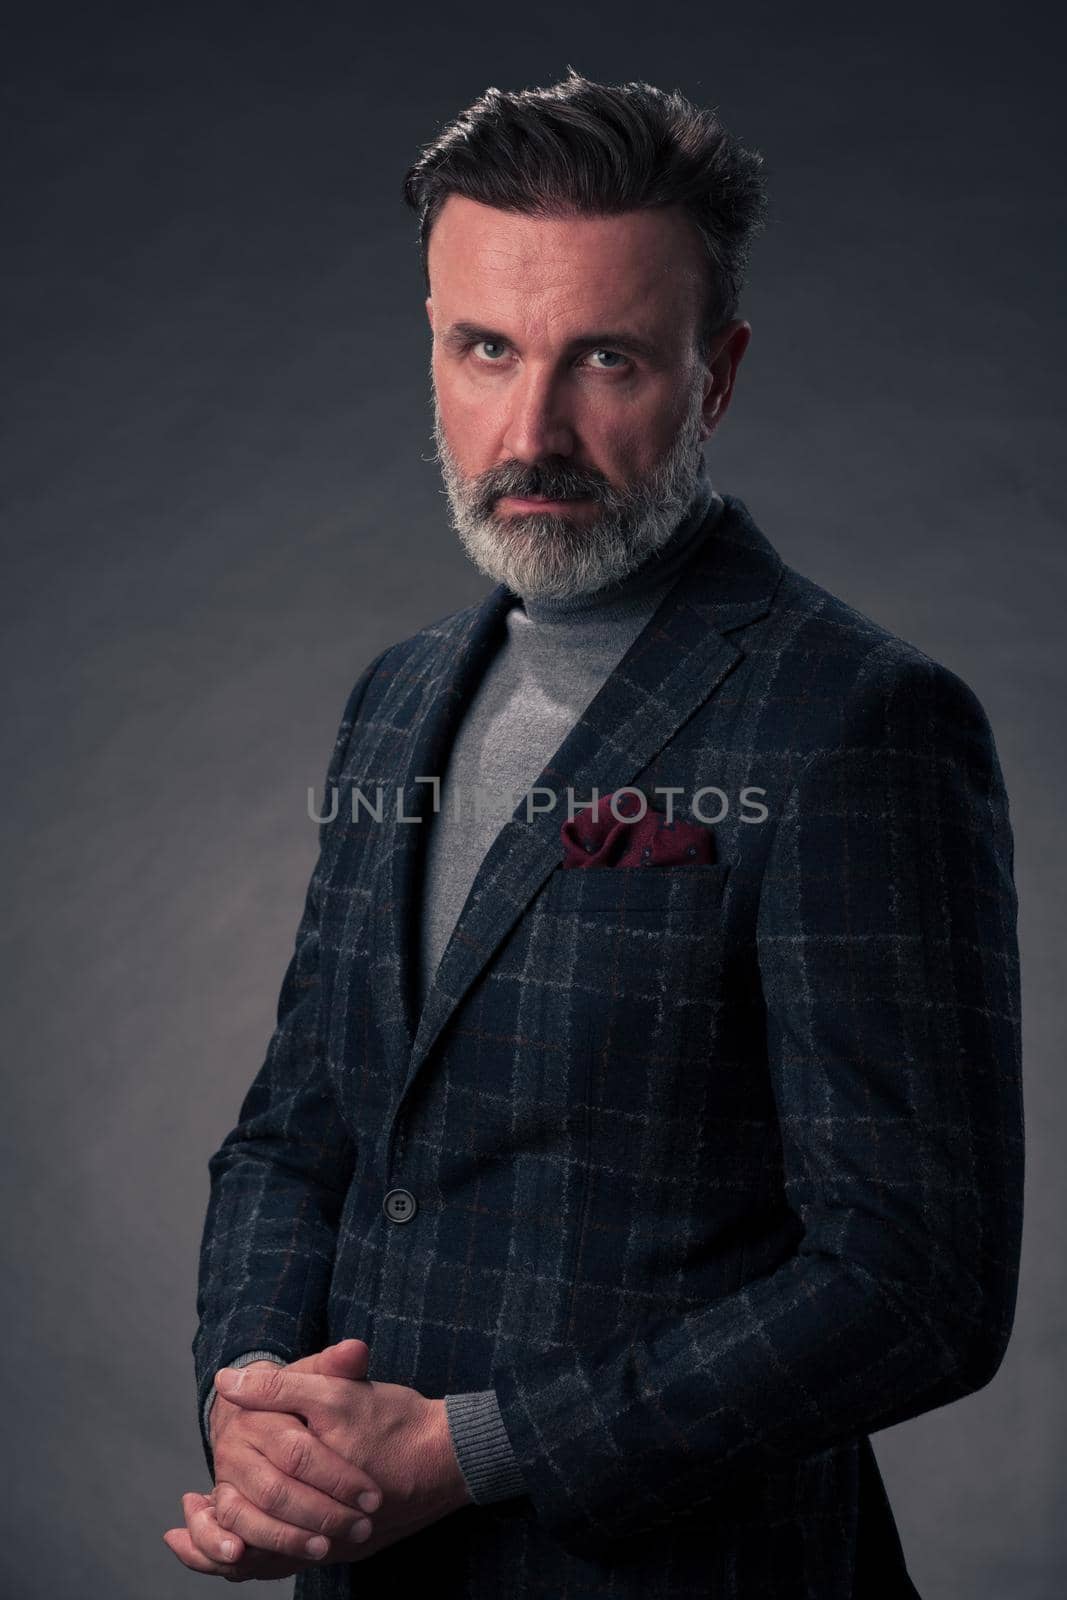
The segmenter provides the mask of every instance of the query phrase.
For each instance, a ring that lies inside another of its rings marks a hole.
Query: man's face
[[[708,365],[698,359],[695,344],[708,293],[699,240],[684,214],[675,208],[637,211],[609,217],[541,218],[506,212],[454,195],[447,199],[432,230],[429,247],[430,297],[425,304],[434,334],[432,366],[435,438],[456,531],[477,568],[526,597],[565,597],[591,591],[624,576],[664,543],[685,512],[694,488],[701,446],[724,412],[750,332],[748,323],[733,322],[720,334]]]

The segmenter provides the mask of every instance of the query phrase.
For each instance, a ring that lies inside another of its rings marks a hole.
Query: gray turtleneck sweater
[[[665,544],[629,576],[600,590],[560,601],[517,597],[506,617],[506,633],[465,712],[441,777],[440,809],[428,816],[417,971],[417,1002],[419,1009],[480,865],[500,829],[653,614],[666,593],[711,530],[723,508],[702,461],[688,511]],[[444,1396],[452,1444],[474,1503],[487,1504],[526,1493],[503,1422],[494,1389]],[[238,1367],[257,1359],[283,1360],[269,1352],[249,1351],[230,1363]],[[214,1395],[213,1391],[204,1408],[205,1429]]]

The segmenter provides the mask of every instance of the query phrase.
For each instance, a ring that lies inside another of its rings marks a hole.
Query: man
[[[760,164],[708,113],[645,85],[599,86],[572,73],[552,89],[482,96],[415,163],[405,189],[421,220],[439,460],[458,537],[496,586],[486,599],[381,652],[351,692],[328,771],[320,847],[266,1059],[211,1167],[194,1350],[212,1495],[189,1494],[167,1544],[193,1570],[236,1577],[296,1574],[299,1598],[384,1595],[429,1575],[435,1595],[914,1596],[868,1435],[980,1389],[999,1368],[1013,1321],[1021,1222],[1022,1128],[1012,843],[1002,777],[983,708],[959,678],[786,566],[738,499],[711,487],[700,448],[725,415],[751,328],[736,316],[748,244],[764,213]]]

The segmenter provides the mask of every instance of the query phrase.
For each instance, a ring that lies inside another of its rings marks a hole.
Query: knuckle
[[[308,1431],[292,1429],[286,1436],[281,1445],[281,1460],[279,1464],[290,1477],[304,1478],[310,1470],[313,1452],[313,1441]]]
[[[276,1516],[287,1508],[289,1492],[286,1478],[278,1472],[264,1471],[256,1485],[256,1500],[263,1511]]]
[[[338,1468],[332,1474],[324,1490],[332,1499],[345,1503],[349,1500],[352,1486],[349,1479],[343,1470]]]
[[[335,1509],[329,1509],[323,1514],[318,1531],[325,1536],[333,1538],[347,1538],[353,1523],[354,1515],[351,1506],[342,1505]]]
[[[285,1369],[276,1363],[256,1363],[256,1380],[258,1389],[264,1398],[272,1400],[277,1398],[285,1382]]]
[[[217,1484],[214,1500],[215,1508],[215,1518],[219,1525],[232,1532],[236,1522],[239,1504],[238,1498],[231,1485],[227,1483]]]
[[[275,1554],[287,1554],[290,1545],[295,1539],[302,1542],[302,1536],[298,1534],[292,1535],[284,1525],[275,1523],[265,1530],[263,1547]]]
[[[314,1534],[332,1538],[345,1529],[351,1520],[351,1512],[346,1520],[342,1509],[316,1501],[313,1507],[309,1507],[306,1513],[306,1525]],[[305,1522],[305,1518],[301,1518],[303,1526]]]
[[[236,1522],[236,1509],[229,1500],[217,1503],[216,1520],[219,1526],[228,1531],[234,1531]]]

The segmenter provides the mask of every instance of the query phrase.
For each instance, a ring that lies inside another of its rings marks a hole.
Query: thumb
[[[369,1365],[369,1347],[364,1340],[348,1339],[326,1348],[318,1355],[316,1371],[321,1375],[354,1379],[364,1379]]]
[[[366,1342],[358,1339],[349,1339],[327,1347],[322,1351],[288,1364],[290,1369],[325,1376],[357,1380],[365,1378],[369,1360],[369,1347]]]

